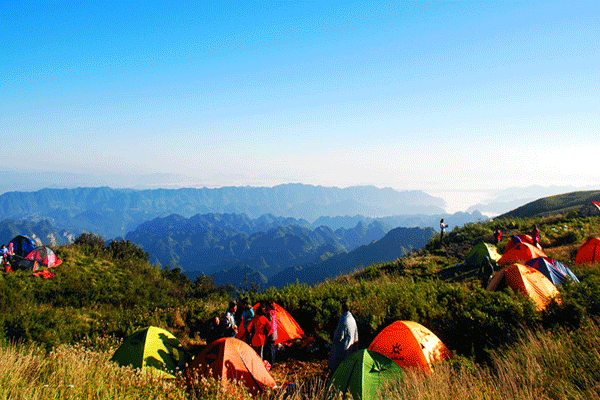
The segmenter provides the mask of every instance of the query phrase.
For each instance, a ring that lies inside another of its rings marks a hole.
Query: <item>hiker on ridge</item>
[[[339,320],[333,336],[332,347],[328,360],[328,365],[331,370],[335,371],[341,362],[350,354],[355,350],[358,344],[358,331],[356,322],[350,310],[349,304],[346,302],[342,302],[342,314]]]
[[[440,222],[440,243],[443,244],[443,240],[446,228],[448,227],[448,225],[444,223],[444,219],[441,219]]]

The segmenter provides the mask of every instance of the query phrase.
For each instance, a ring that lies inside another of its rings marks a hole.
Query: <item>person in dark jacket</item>
[[[221,332],[220,321],[218,316],[214,316],[211,320],[208,326],[208,330],[207,337],[206,341],[207,345],[213,342],[221,337]]]

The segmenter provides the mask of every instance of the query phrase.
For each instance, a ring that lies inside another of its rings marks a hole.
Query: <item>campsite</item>
[[[410,398],[427,392],[426,398],[511,399],[556,398],[599,399],[600,333],[600,264],[594,259],[596,238],[600,237],[600,219],[596,216],[580,216],[576,208],[548,214],[473,223],[448,231],[443,247],[434,236],[426,247],[395,261],[378,264],[313,285],[297,284],[257,291],[241,287],[217,286],[202,276],[191,282],[178,269],[161,269],[149,263],[147,253],[126,240],[106,242],[94,234],[80,235],[72,245],[53,247],[56,258],[53,266],[46,265],[53,277],[34,276],[31,268],[1,274],[0,287],[2,292],[0,346],[1,357],[0,398],[144,398],[197,399],[262,398],[269,399],[334,398],[346,392],[364,398]],[[222,339],[207,345],[207,321],[223,314],[229,301],[247,297],[253,305],[272,298],[284,317],[294,321],[288,337],[282,334],[276,363],[267,369],[253,349],[238,339]],[[327,369],[327,357],[343,301],[349,302],[359,330],[359,349],[334,372]],[[529,232],[533,223],[540,227],[543,258],[528,248],[530,260],[520,253],[508,263],[499,261],[518,246],[506,249],[511,236]],[[479,278],[481,260],[494,260],[494,275],[484,288]],[[499,224],[505,239],[493,246],[492,234]],[[148,354],[140,344],[153,342]],[[258,371],[248,376],[241,373],[247,370]],[[365,386],[350,383],[375,382]],[[132,346],[125,354],[121,346]]]

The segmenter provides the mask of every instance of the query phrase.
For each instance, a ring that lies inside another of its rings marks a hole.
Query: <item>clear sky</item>
[[[468,193],[531,185],[600,185],[598,168],[600,115],[600,1],[550,2],[477,1],[443,2],[226,1],[172,2],[159,1],[43,2],[0,2],[0,128],[3,151],[1,169],[108,174],[182,174],[192,178],[181,185],[214,187],[234,185],[270,186],[290,182],[342,187],[367,184],[400,190],[419,189],[434,194]]]

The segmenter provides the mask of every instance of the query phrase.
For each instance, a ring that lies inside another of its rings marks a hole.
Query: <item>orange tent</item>
[[[282,307],[276,303],[273,303],[273,306],[276,311],[277,319],[277,339],[275,340],[275,344],[283,343],[298,339],[304,338],[305,334],[301,328],[291,315]],[[243,337],[244,331],[244,327],[240,325],[237,336],[239,338]],[[258,303],[253,306],[255,312],[260,304]]]
[[[511,248],[510,250],[506,251],[503,255],[497,262],[498,265],[504,265],[518,263],[523,264],[530,260],[540,257],[547,257],[545,253],[541,250],[527,243],[519,243]]]
[[[553,298],[559,297],[559,292],[554,284],[545,276],[539,271],[532,267],[516,263],[507,266],[494,274],[487,287],[486,290],[491,291],[497,291],[507,286],[512,288],[516,292],[520,292],[530,297],[536,305],[539,310],[543,310]]]
[[[435,334],[425,327],[415,322],[409,321],[396,321],[387,327],[377,335],[369,347],[369,350],[374,350],[386,356],[391,359],[403,369],[416,367],[421,368],[424,372],[429,373],[433,372],[431,362],[444,360],[449,358],[453,355]]]
[[[577,253],[575,260],[575,264],[585,263],[600,262],[600,237],[596,237],[598,238],[593,238],[585,242],[580,248]]]
[[[527,243],[531,245],[533,245],[533,240],[531,236],[527,234],[517,234],[519,235],[514,235],[521,239],[522,243]],[[509,240],[506,245],[504,252],[508,252],[511,248],[515,246],[515,245],[512,240]],[[539,250],[543,250],[540,244],[538,242],[536,246]]]
[[[244,384],[252,394],[257,394],[262,391],[265,386],[272,388],[276,386],[275,381],[267,370],[263,361],[255,351],[247,343],[235,338],[228,337],[219,339],[210,344],[198,355],[193,360],[187,369],[187,381],[188,385],[192,385],[200,376],[212,376],[221,382],[224,387],[230,381],[235,380]]]

